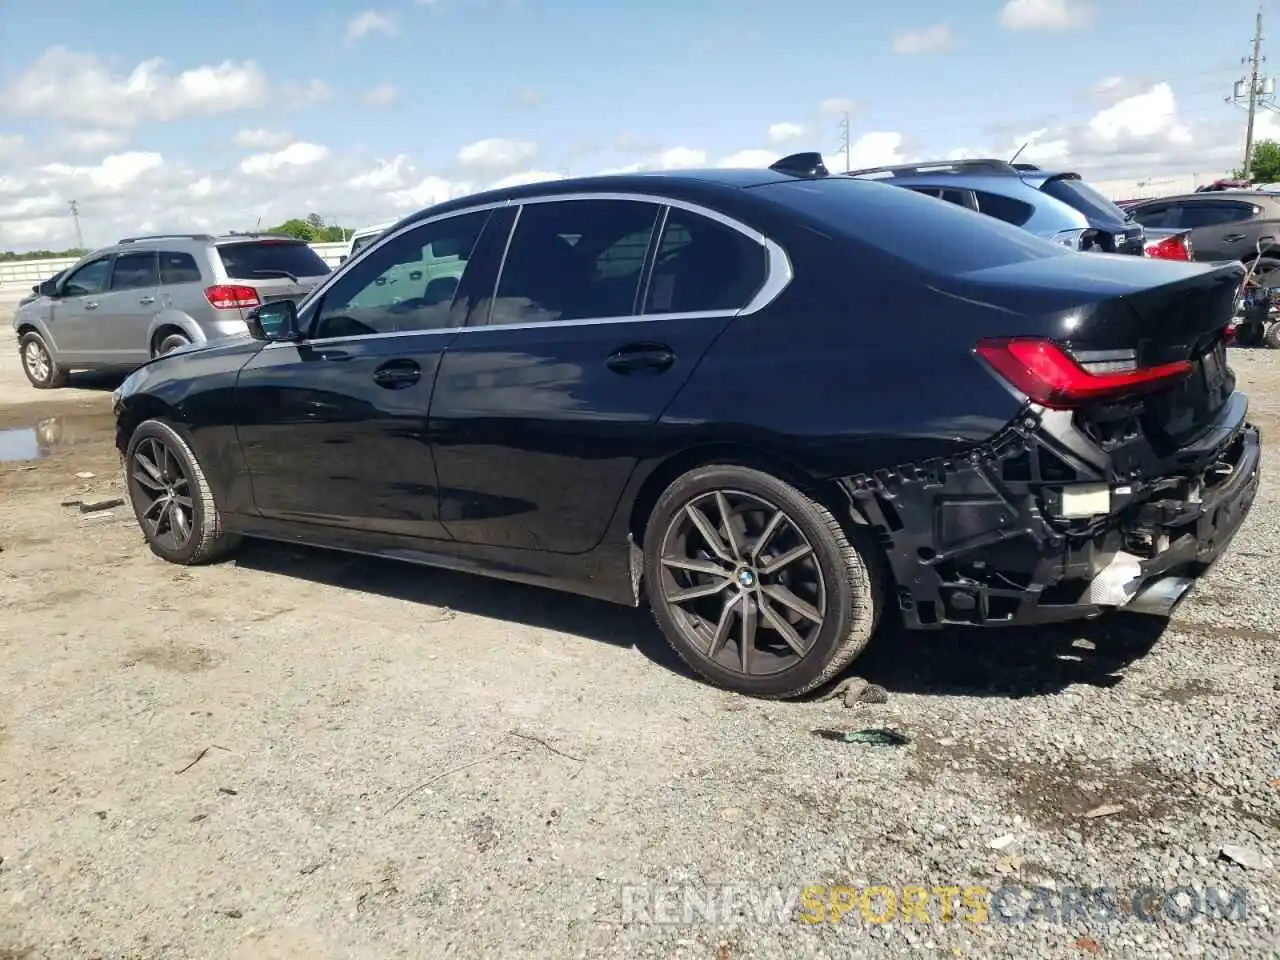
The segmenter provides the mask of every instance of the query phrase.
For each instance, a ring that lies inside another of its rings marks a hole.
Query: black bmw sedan
[[[886,614],[914,629],[1039,623],[1127,610],[1166,616],[1242,524],[1259,484],[1260,442],[1226,359],[1223,337],[1243,268],[1071,252],[993,218],[885,184],[832,176],[810,154],[764,169],[609,176],[529,185],[458,199],[403,219],[298,303],[278,300],[246,314],[245,337],[168,354],[133,372],[114,399],[131,503],[153,552],[177,564],[220,558],[243,536],[300,542],[517,580],[652,609],[661,631],[695,671],[715,684],[757,696],[794,697],[823,685],[855,659]]]

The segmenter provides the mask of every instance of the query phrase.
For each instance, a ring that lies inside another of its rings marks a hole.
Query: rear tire
[[[1264,337],[1264,341],[1267,347],[1274,349],[1280,349],[1280,321],[1273,321],[1267,328]]]
[[[38,389],[54,389],[64,387],[69,380],[69,371],[54,360],[52,353],[43,337],[34,331],[29,331],[20,338],[19,345],[20,358],[23,371],[32,386]]]
[[[174,350],[192,343],[191,339],[181,332],[171,332],[158,338],[152,357],[160,357]]]
[[[185,438],[171,424],[152,418],[140,424],[129,439],[124,460],[127,487],[135,516],[152,552],[170,563],[193,565],[211,562],[223,556],[238,545],[240,537],[224,532],[221,517],[206,476]]]
[[[741,466],[713,465],[697,468],[676,479],[660,497],[649,518],[644,542],[644,575],[649,602],[658,625],[675,651],[695,673],[719,687],[767,699],[797,697],[822,686],[844,670],[866,647],[877,625],[882,595],[881,581],[829,508],[770,474]]]

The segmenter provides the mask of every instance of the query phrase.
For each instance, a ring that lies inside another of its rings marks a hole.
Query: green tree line
[[[312,243],[341,242],[349,239],[352,228],[326,224],[320,215],[312,213],[302,218],[290,218],[264,232],[293,237]],[[7,262],[82,257],[89,249],[70,248],[62,250],[43,249],[19,252],[8,250],[0,251],[0,262]]]
[[[1271,183],[1280,181],[1280,144],[1272,140],[1263,140],[1255,143],[1251,160],[1251,179],[1256,183]],[[1240,179],[1246,179],[1245,171],[1237,169],[1233,173],[1233,177]]]

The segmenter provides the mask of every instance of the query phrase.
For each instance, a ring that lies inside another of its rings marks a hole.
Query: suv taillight
[[[1191,363],[1185,360],[1144,368],[1113,372],[1089,372],[1052,341],[1035,338],[992,338],[979,341],[975,352],[1000,376],[1033,402],[1051,409],[1073,409],[1092,403],[1116,402],[1125,398],[1163,388],[1189,375],[1193,369]]]
[[[254,287],[239,285],[215,285],[205,289],[205,295],[211,305],[216,309],[249,308],[259,306],[260,302],[257,291]]]
[[[1150,244],[1146,248],[1147,257],[1182,261],[1188,261],[1192,259],[1188,241],[1184,236],[1171,236]]]

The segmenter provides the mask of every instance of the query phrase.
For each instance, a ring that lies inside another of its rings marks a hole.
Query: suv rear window
[[[932,273],[962,273],[1069,254],[1069,250],[988,215],[920,195],[912,191],[872,181],[837,176],[819,179],[779,181],[752,189],[816,222]]]
[[[1041,188],[1042,192],[1070,206],[1090,219],[1111,223],[1125,221],[1126,215],[1115,203],[1082,180],[1071,178],[1064,179],[1050,179]]]
[[[256,279],[287,274],[297,277],[312,277],[325,275],[331,272],[324,260],[303,241],[260,240],[221,244],[217,248],[229,279]]]

